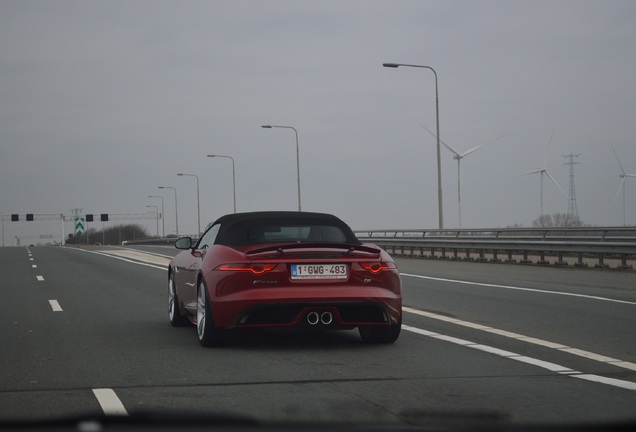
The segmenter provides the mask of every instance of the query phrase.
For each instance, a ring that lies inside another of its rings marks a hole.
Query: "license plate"
[[[298,280],[337,279],[347,279],[348,275],[348,266],[345,264],[293,264],[291,267],[291,280]]]

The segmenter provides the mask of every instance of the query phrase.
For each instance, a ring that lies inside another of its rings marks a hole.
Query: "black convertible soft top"
[[[349,226],[340,219],[333,215],[324,213],[285,211],[265,211],[261,212],[253,212],[229,214],[221,217],[215,221],[212,225],[220,224],[220,228],[214,243],[235,246],[240,246],[267,242],[255,238],[260,230],[271,232],[271,228],[283,227],[287,229],[291,227],[305,227],[315,231],[326,230],[331,233],[335,229],[342,238],[342,243],[361,244]],[[324,238],[317,241],[333,241],[333,239]],[[307,238],[307,241],[316,241],[315,238]]]

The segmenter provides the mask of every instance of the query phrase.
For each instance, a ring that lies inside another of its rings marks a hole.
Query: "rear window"
[[[220,229],[213,243],[231,246],[242,246],[275,243],[320,242],[333,243],[361,244],[347,224],[333,215],[305,212],[253,212],[247,213],[227,215],[214,222],[220,224]]]
[[[283,242],[332,242],[341,243],[346,242],[347,238],[341,229],[335,226],[315,225],[269,225],[267,226],[258,226],[252,227],[247,229],[247,239],[249,244],[253,244]]]

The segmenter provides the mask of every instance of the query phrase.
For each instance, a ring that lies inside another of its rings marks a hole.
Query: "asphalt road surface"
[[[206,349],[199,346],[194,327],[172,328],[167,319],[167,260],[177,252],[173,247],[139,247],[131,248],[100,247],[87,249],[64,247],[0,248],[2,271],[0,310],[2,319],[0,366],[0,421],[53,419],[67,416],[113,414],[134,416],[138,413],[233,414],[267,422],[285,422],[448,425],[579,424],[636,420],[636,272],[609,270],[534,267],[411,259],[397,260],[404,287],[404,327],[399,340],[393,345],[369,345],[362,343],[356,331],[314,333],[268,332],[238,334],[227,347]]]

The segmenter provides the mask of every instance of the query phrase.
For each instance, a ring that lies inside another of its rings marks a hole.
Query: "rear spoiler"
[[[318,248],[338,249],[345,250],[349,253],[355,251],[369,253],[379,255],[381,251],[380,248],[356,244],[344,243],[314,242],[302,242],[300,243],[294,243],[273,245],[254,249],[245,252],[246,255],[250,255],[274,251],[284,254],[285,250]]]

